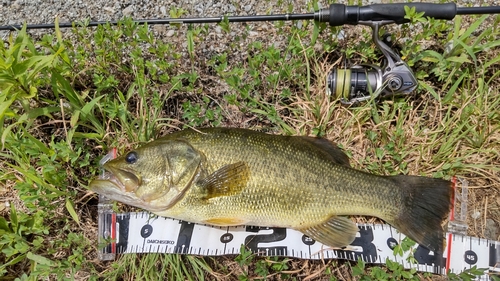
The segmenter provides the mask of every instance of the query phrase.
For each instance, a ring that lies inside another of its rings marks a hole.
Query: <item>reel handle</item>
[[[432,3],[396,3],[394,4],[375,4],[364,6],[347,6],[343,4],[331,4],[329,8],[322,9],[314,14],[314,19],[320,22],[328,22],[332,26],[340,26],[345,24],[356,25],[361,22],[372,21],[388,21],[400,24],[410,21],[404,18],[405,12],[404,7],[407,6],[411,8],[414,6],[417,12],[425,12],[424,16],[433,18],[450,20],[454,18],[457,13],[457,8],[455,3],[436,4]]]

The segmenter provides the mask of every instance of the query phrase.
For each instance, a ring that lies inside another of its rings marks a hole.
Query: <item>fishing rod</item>
[[[348,68],[336,68],[328,76],[327,83],[330,94],[341,99],[342,103],[351,104],[377,97],[385,97],[395,95],[407,95],[416,89],[418,85],[417,80],[411,69],[389,45],[379,35],[380,26],[391,24],[400,24],[410,22],[405,17],[405,7],[414,8],[417,13],[423,12],[425,17],[446,20],[452,20],[456,15],[479,14],[500,14],[500,6],[474,7],[457,7],[455,3],[436,4],[432,3],[394,3],[392,4],[375,4],[364,6],[349,6],[342,4],[332,4],[327,8],[321,9],[313,13],[295,14],[233,16],[186,18],[173,18],[134,20],[135,23],[152,25],[157,24],[189,24],[229,22],[289,21],[298,20],[311,20],[327,23],[331,26],[352,25],[364,25],[372,28],[372,38],[376,46],[384,54],[384,61],[381,66],[369,64],[354,65]],[[27,24],[25,29],[34,29],[55,28],[55,23],[49,24]],[[94,21],[86,24],[86,26],[97,26],[105,24],[117,25],[119,21]],[[8,30],[12,31],[21,29],[23,25],[0,25],[0,30]],[[59,28],[78,26],[77,22],[58,23]]]

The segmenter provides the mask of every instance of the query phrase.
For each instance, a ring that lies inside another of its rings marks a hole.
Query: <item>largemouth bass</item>
[[[105,164],[105,175],[91,182],[90,189],[109,198],[150,211],[158,215],[192,222],[222,226],[247,225],[292,228],[300,231],[313,239],[332,247],[348,246],[354,239],[359,228],[345,215],[364,215],[378,217],[392,225],[415,241],[431,250],[441,252],[443,248],[444,231],[442,226],[450,210],[453,193],[452,183],[446,180],[414,176],[380,176],[356,170],[350,167],[348,157],[336,146],[327,140],[313,137],[272,135],[243,129],[225,128],[209,128],[197,130],[186,130],[174,133],[151,142]]]

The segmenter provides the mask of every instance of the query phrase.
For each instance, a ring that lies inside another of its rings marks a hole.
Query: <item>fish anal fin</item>
[[[219,218],[214,218],[203,221],[204,223],[212,225],[221,226],[232,226],[243,225],[247,223],[247,220],[242,219],[238,218],[225,217],[221,217]]]
[[[205,191],[207,195],[203,199],[208,199],[221,196],[228,196],[240,193],[246,186],[248,182],[250,175],[250,170],[248,166],[245,162],[240,161],[235,163],[226,165],[217,170],[205,178],[197,182]]]
[[[338,147],[333,143],[326,139],[322,138],[304,136],[300,136],[300,138],[309,143],[317,147],[328,154],[331,158],[332,161],[340,165],[350,167],[349,159],[347,155]]]
[[[297,229],[311,238],[319,242],[331,247],[337,248],[344,247],[348,245],[353,242],[359,229],[356,224],[346,217],[333,216],[325,222],[312,226],[300,229]]]

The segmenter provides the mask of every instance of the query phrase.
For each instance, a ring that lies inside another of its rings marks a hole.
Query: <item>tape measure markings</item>
[[[500,247],[499,242],[497,242],[489,245],[489,256],[490,264],[489,262],[490,270],[498,272],[500,272]]]
[[[387,259],[400,263],[407,269],[414,268],[420,271],[445,274],[448,270],[457,274],[474,266],[478,268],[488,268],[490,272],[500,272],[498,265],[500,254],[499,242],[484,239],[447,233],[447,246],[444,251],[444,256],[438,257],[432,252],[421,246],[417,245],[413,254],[408,251],[402,257],[394,255],[394,248],[406,237],[396,229],[389,225],[377,224],[361,224],[355,239],[347,250],[331,249],[295,230],[282,228],[271,228],[247,226],[225,227],[217,227],[195,224],[157,216],[144,212],[119,214],[106,214],[99,217],[103,224],[101,236],[115,238],[114,242],[102,249],[101,255],[120,253],[173,253],[218,256],[217,255],[239,254],[241,245],[246,245],[255,255],[292,257],[304,259],[344,259],[354,261],[360,259],[367,263],[378,264],[384,264]],[[407,261],[411,253],[418,264],[414,264]],[[480,280],[489,280],[487,272]]]

